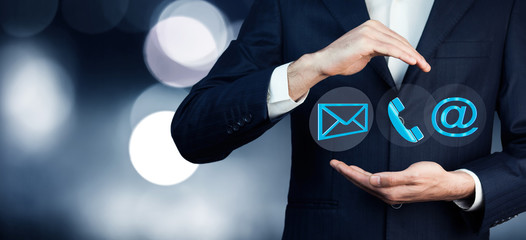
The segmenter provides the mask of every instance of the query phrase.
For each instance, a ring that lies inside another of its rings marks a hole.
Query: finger
[[[380,193],[374,189],[373,189],[353,180],[349,179],[349,181],[359,188],[372,195],[380,199],[385,202],[389,201]]]
[[[362,177],[360,182],[359,178],[357,177],[360,174],[367,176],[365,171],[355,166],[348,166],[344,163],[340,161],[336,160],[332,160],[330,163],[336,170],[352,183],[358,187],[372,195],[384,200],[381,195],[377,192],[373,190],[373,189],[367,181],[367,177]],[[356,171],[356,175],[354,174],[350,174],[347,170],[354,171]],[[344,168],[349,168],[346,170],[342,170]],[[359,172],[358,170],[359,169],[363,172]]]
[[[370,178],[370,184],[376,187],[386,188],[407,185],[411,185],[413,184],[413,180],[407,177],[404,173],[405,172],[380,172],[382,173],[377,173],[373,174]]]
[[[356,166],[352,165],[348,167],[353,169],[353,170],[363,174],[369,178],[368,185],[362,182],[358,182],[361,188],[369,192],[369,193],[374,192],[374,195],[389,202],[398,201],[402,201],[405,199],[399,199],[399,195],[401,197],[407,196],[411,196],[411,186],[407,186],[406,184],[403,184],[388,186],[390,184],[385,184],[387,185],[382,187],[379,174],[372,174]],[[387,172],[389,175],[398,174],[402,175],[402,172]],[[393,196],[398,196],[394,199]]]
[[[418,64],[417,64],[420,69],[423,69],[421,70],[425,72],[429,72],[431,71],[431,67],[429,63],[424,59],[424,61],[419,61]]]
[[[337,170],[339,171],[338,165],[341,164],[346,164],[336,159],[332,159],[330,162],[331,167],[332,167]]]
[[[393,180],[392,176],[395,175],[404,175],[404,173],[402,172],[385,172],[373,174],[353,165],[349,166],[349,167],[369,177],[369,184],[374,187],[383,187],[381,188],[393,187],[402,186],[408,184],[396,184],[399,182],[389,182]],[[406,178],[403,179],[408,181]],[[383,177],[384,179],[381,178]]]
[[[397,46],[406,52],[410,54],[416,60],[416,64],[424,71],[426,71],[430,70],[430,66],[422,55],[411,45],[406,41],[408,40],[403,41],[396,37],[392,35],[381,32],[377,32],[381,36],[378,36],[378,40],[385,42],[387,42]]]
[[[375,30],[377,30],[381,37],[389,39],[391,39],[387,42],[395,42],[395,40],[408,47],[412,50],[411,51],[415,53],[417,57],[415,58],[418,60],[417,64],[424,72],[428,72],[431,70],[431,66],[427,62],[423,56],[410,44],[408,40],[391,29],[387,27],[381,23],[377,21],[372,21],[372,25],[373,25]]]
[[[407,39],[400,35],[396,32],[386,26],[380,22],[378,21],[371,21],[371,25],[375,27],[376,30],[385,34],[393,37],[402,42],[406,45],[408,46],[412,46]]]
[[[394,43],[398,42],[402,45],[411,49],[411,51],[416,53],[418,55],[423,58],[409,42],[408,40],[400,35],[394,31],[390,29],[381,23],[377,21],[371,21],[374,23],[371,23],[373,31],[368,32],[373,36],[377,38],[375,39],[381,40],[387,42]]]
[[[376,188],[369,183],[368,179],[372,174],[358,167],[353,165],[349,166],[342,162],[337,160],[332,160],[330,163],[333,168],[334,168],[347,179],[356,186],[370,194],[389,204],[398,204],[403,202],[397,201],[393,201],[385,197],[391,195],[385,194],[391,189]]]
[[[352,168],[357,171],[368,176],[372,175],[371,173],[364,170],[359,167],[354,165],[350,165],[349,167]]]
[[[379,188],[372,186],[368,180],[372,174],[356,166],[348,166],[349,169],[356,172],[356,175],[342,173],[348,180],[356,186],[368,193],[372,195],[389,204],[395,204],[402,203],[397,199],[392,198],[393,194],[389,192],[394,190],[390,188]],[[355,177],[359,175],[361,177]]]
[[[416,202],[417,200],[416,198],[412,197],[411,192],[409,192],[408,186],[400,186],[388,188],[378,188],[368,183],[361,182],[351,178],[347,178],[348,180],[361,189],[374,196],[378,198],[388,204],[398,204],[408,202]]]
[[[381,39],[376,39],[378,40],[373,40],[372,47],[375,56],[388,56],[397,58],[405,62],[410,65],[414,65],[418,63],[418,56],[414,53],[407,47],[403,46],[399,46],[402,44],[392,43],[388,41],[384,41]]]
[[[416,65],[424,71],[426,72],[430,71],[430,65],[418,54],[412,51],[411,48],[404,46],[400,46],[401,44],[397,45],[389,42],[383,42],[380,40],[376,40],[374,44],[373,51],[375,51],[376,55],[381,55],[394,57],[399,59],[410,65]]]
[[[402,48],[408,52],[412,53],[415,57],[424,59],[423,58],[423,56],[422,56],[418,53],[414,47],[407,42],[399,39],[391,34],[379,31],[375,33],[374,33],[378,40],[385,42],[388,42],[392,44],[397,45],[401,48]]]
[[[343,175],[351,181],[356,182],[364,186],[369,185],[369,175],[365,174],[363,170],[361,172],[357,170],[354,170],[358,167],[352,167],[340,161],[336,160],[332,160],[330,163],[332,167],[336,169],[339,173]]]

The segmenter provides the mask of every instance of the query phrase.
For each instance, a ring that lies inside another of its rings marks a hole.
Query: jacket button
[[[239,130],[239,126],[237,124],[233,124],[231,128],[234,132]]]
[[[227,134],[232,134],[233,132],[232,128],[230,127],[231,126],[227,127]]]
[[[236,125],[240,126],[238,127],[242,127],[246,124],[245,123],[244,121],[239,121],[235,123],[237,124]]]
[[[392,207],[392,208],[396,210],[400,209],[403,205],[404,204],[394,204],[390,206]]]
[[[250,114],[248,114],[243,117],[243,121],[246,123],[250,123],[252,119],[252,115]]]

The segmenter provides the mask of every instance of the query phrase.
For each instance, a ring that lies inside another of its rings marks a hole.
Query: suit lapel
[[[462,17],[472,4],[474,0],[464,0],[460,1],[452,0],[435,0],[423,32],[416,50],[423,55],[429,62],[435,51]],[[409,66],[409,67],[404,77],[403,84],[408,83],[414,83],[420,76],[423,72],[416,66]]]
[[[364,0],[322,0],[333,16],[340,24],[346,32],[360,25],[366,21],[370,19]],[[369,64],[381,77],[390,87],[395,87],[394,82],[387,65],[386,61],[384,57],[374,57]]]

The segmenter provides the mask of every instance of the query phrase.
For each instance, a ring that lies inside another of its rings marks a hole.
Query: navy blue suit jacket
[[[383,57],[375,57],[360,73],[350,76],[337,76],[326,79],[311,89],[305,102],[291,112],[292,148],[292,166],[284,235],[285,239],[487,239],[490,227],[526,210],[526,2],[521,0],[436,0],[417,48],[432,66],[431,73],[424,73],[414,66],[409,67],[402,85],[415,84],[430,92],[449,84],[462,84],[475,90],[484,101],[486,122],[476,140],[462,147],[448,146],[431,139],[414,147],[401,147],[388,141],[381,133],[378,125],[374,124],[366,138],[354,148],[341,152],[330,152],[318,146],[309,133],[309,115],[316,101],[326,92],[337,87],[348,86],[360,89],[369,97],[375,110],[383,94],[395,86]],[[257,138],[282,118],[269,119],[267,112],[267,93],[270,77],[275,67],[295,60],[304,54],[320,50],[348,31],[369,19],[364,0],[256,0],[237,40],[233,41],[207,76],[195,86],[177,111],[172,124],[172,136],[183,157],[194,163],[206,163],[224,159],[235,149]],[[474,172],[482,183],[484,203],[482,209],[474,212],[465,212],[451,202],[444,201],[406,204],[397,210],[358,188],[332,169],[328,163],[333,158],[359,166],[371,172],[403,170],[413,163],[424,160],[435,161],[448,170],[466,168]],[[490,154],[494,111],[501,117],[503,152]]]

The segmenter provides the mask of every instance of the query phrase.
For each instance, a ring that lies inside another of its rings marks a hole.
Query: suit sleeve
[[[172,137],[179,151],[184,158],[195,163],[206,163],[220,160],[226,157],[235,149],[257,138],[276,123],[284,116],[269,120],[267,106],[267,96],[270,78],[275,67],[282,64],[281,25],[281,17],[277,0],[257,0],[253,5],[251,10],[241,29],[238,39],[233,41],[219,59],[208,75],[193,87],[191,91],[179,107],[173,119],[171,129]]]
[[[502,135],[503,151],[475,161],[466,166],[478,176],[482,184],[484,203],[483,210],[473,214],[480,214],[475,218],[480,231],[486,231],[491,227],[506,221],[520,213],[526,211],[526,96],[526,66],[524,62],[526,58],[526,14],[524,14],[526,1],[516,0],[510,18],[505,46],[503,72],[499,93],[497,110],[502,123],[501,129]]]

